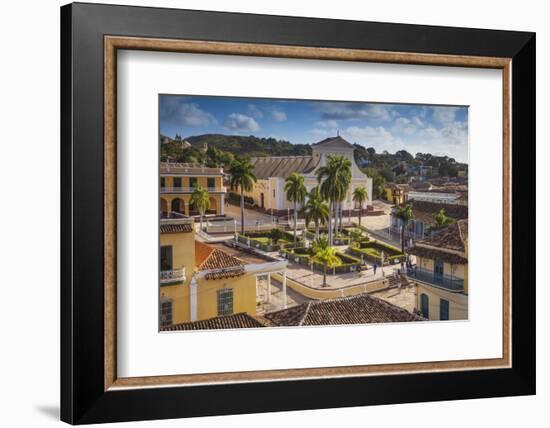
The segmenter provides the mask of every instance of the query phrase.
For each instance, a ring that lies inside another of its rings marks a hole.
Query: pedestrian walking
[[[377,264],[374,264],[373,267],[374,276],[376,276],[377,266]]]

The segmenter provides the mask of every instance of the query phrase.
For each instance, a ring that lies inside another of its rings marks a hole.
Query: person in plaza
[[[376,276],[377,266],[376,262],[373,266],[373,270],[374,276]]]

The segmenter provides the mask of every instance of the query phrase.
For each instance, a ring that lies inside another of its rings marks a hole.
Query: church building
[[[293,173],[303,174],[308,192],[318,184],[316,173],[318,168],[326,164],[328,155],[342,155],[349,159],[352,165],[352,178],[350,188],[343,203],[343,215],[347,216],[351,207],[353,215],[357,215],[360,207],[355,204],[352,200],[353,191],[358,187],[364,187],[368,193],[368,201],[363,207],[363,215],[372,210],[372,180],[360,170],[354,159],[354,146],[341,137],[335,136],[321,141],[312,145],[312,154],[308,156],[277,156],[252,158],[251,160],[257,180],[251,192],[245,194],[253,198],[255,205],[275,216],[283,216],[293,212],[294,203],[288,201],[284,190],[285,179]]]

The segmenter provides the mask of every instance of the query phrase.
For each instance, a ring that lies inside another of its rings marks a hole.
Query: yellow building
[[[285,179],[293,173],[304,175],[304,183],[309,193],[313,187],[318,186],[316,172],[318,168],[325,165],[329,155],[341,155],[349,159],[352,165],[351,170],[352,176],[349,191],[344,199],[342,207],[344,216],[357,215],[360,208],[352,199],[353,192],[358,187],[364,187],[368,194],[368,199],[362,208],[365,216],[372,207],[372,179],[363,173],[356,163],[354,156],[354,146],[339,136],[328,138],[312,145],[312,154],[308,156],[280,156],[258,157],[251,159],[257,181],[254,185],[252,190],[245,194],[254,200],[255,205],[273,215],[279,216],[294,212],[294,203],[286,200],[285,185]]]
[[[417,283],[417,306],[424,317],[433,320],[463,320],[468,319],[468,222],[465,218],[432,235],[427,239],[419,241],[410,249],[409,253],[416,256],[416,265],[413,270],[409,270],[409,276]]]
[[[409,189],[409,186],[405,184],[402,185],[393,183],[387,183],[384,188],[384,193],[385,199],[389,202],[393,204],[400,205],[407,201],[407,193]]]
[[[160,302],[159,319],[161,328],[180,323],[207,319],[215,317],[239,313],[256,314],[257,294],[257,276],[267,276],[269,283],[271,273],[282,273],[285,279],[283,285],[283,306],[286,306],[286,261],[242,253],[238,249],[224,248],[223,244],[209,245],[195,240],[193,222],[189,219],[161,219],[160,232]]]
[[[224,215],[224,210],[226,189],[223,185],[223,168],[211,168],[198,164],[175,163],[163,162],[160,165],[160,209],[162,217],[169,217],[172,212],[189,216],[198,215],[198,213],[190,202],[191,196],[196,187],[200,186],[207,189],[210,195],[210,209],[206,214],[217,215]]]

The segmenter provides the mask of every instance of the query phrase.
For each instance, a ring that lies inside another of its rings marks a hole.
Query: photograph
[[[159,332],[202,330],[325,326],[422,321],[468,321],[468,106],[384,103],[335,100],[282,99],[179,94],[158,94],[159,137]]]

